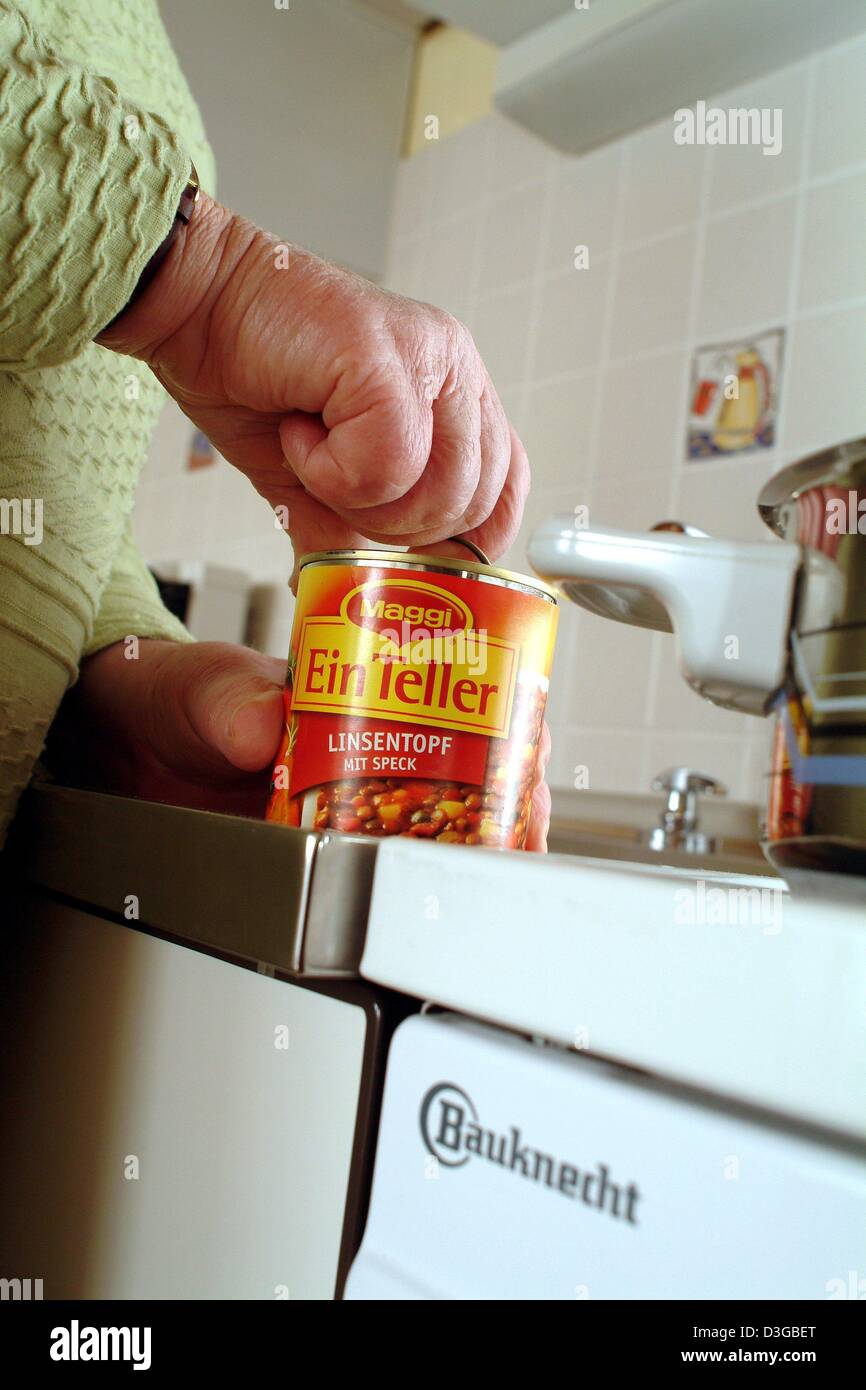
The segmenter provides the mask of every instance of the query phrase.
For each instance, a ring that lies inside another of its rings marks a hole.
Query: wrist
[[[253,236],[254,227],[201,191],[188,224],[180,226],[170,249],[145,290],[95,339],[99,344],[119,353],[139,358],[154,367],[158,364],[164,345],[191,323],[205,319]]]

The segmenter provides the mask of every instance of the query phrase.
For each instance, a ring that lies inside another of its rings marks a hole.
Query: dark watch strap
[[[156,249],[146,264],[128,301],[107,327],[111,327],[140,297],[151,282],[168,254],[182,226],[188,225],[200,192],[199,178],[195,166],[191,164],[190,175],[182,194],[171,226],[166,236]]]

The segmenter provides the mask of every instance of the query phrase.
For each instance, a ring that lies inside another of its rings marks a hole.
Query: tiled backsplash
[[[468,323],[529,452],[534,485],[520,537],[502,564],[524,570],[526,538],[542,516],[586,502],[595,524],[641,529],[672,515],[717,535],[764,539],[754,500],[765,479],[792,458],[866,431],[866,179],[866,36],[711,100],[717,106],[781,108],[784,148],[773,158],[756,146],[677,146],[671,118],[579,159],[561,156],[498,115],[442,141],[403,164],[396,201],[387,284],[397,290],[444,306]],[[769,730],[764,722],[715,709],[688,690],[674,668],[672,638],[613,625],[572,608],[563,611],[550,710],[553,741],[550,781],[571,787],[577,767],[586,767],[592,790],[644,791],[655,771],[685,761],[724,780],[735,797],[759,799]],[[284,655],[290,633],[289,550],[266,505],[223,461],[197,472],[181,472],[192,428],[171,406],[162,419],[143,481],[135,520],[147,560],[202,559],[240,567],[284,594],[266,645]],[[773,450],[685,463],[691,353],[698,345],[747,338],[780,326],[786,329],[779,421]],[[590,268],[574,269],[575,245],[589,246]]]
[[[275,526],[274,512],[238,471],[218,456],[212,465],[188,472],[185,466],[194,427],[172,402],[168,403],[159,421],[139,487],[134,518],[137,538],[146,561],[155,568],[181,560],[200,561],[241,570],[249,575],[252,583],[273,585],[276,597],[265,643],[266,651],[284,658],[288,652],[293,604],[288,585],[293,559],[286,534]]]
[[[866,431],[866,120],[866,38],[859,38],[729,93],[708,94],[714,107],[779,108],[783,111],[783,150],[771,157],[756,146],[676,145],[672,117],[581,158],[561,156],[498,115],[443,142],[404,165],[394,218],[388,284],[407,294],[438,302],[468,323],[529,452],[534,486],[521,534],[503,565],[526,569],[525,541],[540,517],[585,502],[595,525],[640,529],[672,516],[721,536],[766,539],[754,502],[764,481],[792,458]],[[671,763],[689,763],[722,779],[739,798],[759,799],[769,732],[767,722],[719,710],[692,693],[676,671],[671,637],[618,626],[572,608],[563,610],[551,701],[552,783],[568,787],[583,767],[594,790],[645,791],[653,775]],[[772,449],[685,463],[691,353],[702,344],[747,339],[779,326],[787,329],[776,443]],[[575,246],[589,247],[589,269],[574,269]]]

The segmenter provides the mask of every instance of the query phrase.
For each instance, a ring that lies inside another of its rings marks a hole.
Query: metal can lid
[[[556,605],[559,599],[556,591],[540,579],[479,562],[406,551],[354,549],[339,549],[307,553],[299,559],[299,570],[309,565],[327,563],[353,563],[422,569],[431,572],[455,573],[467,577],[500,584],[530,593]]]

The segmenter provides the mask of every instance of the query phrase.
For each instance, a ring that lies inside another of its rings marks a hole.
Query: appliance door
[[[379,1028],[373,992],[348,984],[328,993],[287,982],[34,895],[5,915],[0,942],[2,956],[0,1178],[7,1202],[0,1240],[0,1266],[10,1276],[40,1278],[45,1299],[333,1299],[359,1237],[361,1176]]]
[[[345,1296],[352,1299],[824,1299],[847,1285],[849,1271],[861,1267],[866,1224],[866,1152],[804,1137],[803,1132],[760,1123],[752,1114],[712,1106],[615,1067],[449,1015],[424,1015],[400,1024],[390,1050],[369,1217],[362,1245],[350,1272]]]

